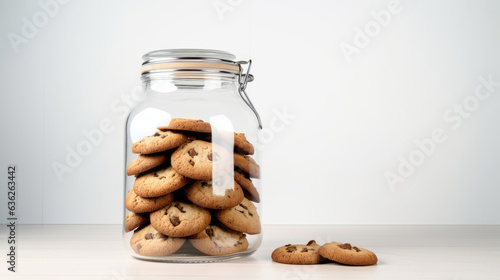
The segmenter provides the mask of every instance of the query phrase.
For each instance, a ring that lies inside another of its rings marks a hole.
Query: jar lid
[[[208,49],[163,49],[149,52],[142,57],[144,61],[140,70],[143,77],[147,77],[151,73],[169,71],[174,71],[176,75],[188,74],[181,71],[204,71],[211,72],[215,71],[237,75],[239,85],[238,92],[244,101],[254,112],[258,120],[259,128],[262,129],[262,123],[259,115],[246,93],[246,89],[247,83],[253,81],[253,75],[250,74],[252,60],[244,61],[235,61],[236,57],[232,54],[224,51]],[[242,65],[248,65],[245,73]],[[203,75],[203,72],[197,74]]]
[[[228,52],[218,50],[206,49],[167,49],[163,50],[158,50],[149,52],[142,57],[144,61],[140,69],[141,73],[144,73],[157,70],[175,69],[190,70],[199,70],[212,69],[239,73],[240,69],[238,63],[234,61],[236,59],[235,55]]]

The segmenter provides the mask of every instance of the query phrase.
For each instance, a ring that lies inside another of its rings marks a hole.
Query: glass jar
[[[132,256],[140,259],[171,262],[212,262],[239,258],[250,255],[258,249],[262,240],[260,217],[261,208],[260,199],[261,188],[259,151],[253,145],[261,128],[261,122],[257,112],[245,92],[247,83],[254,79],[250,73],[251,61],[236,61],[234,55],[223,51],[192,49],[173,49],[149,52],[143,56],[144,62],[141,68],[141,77],[143,85],[143,99],[130,111],[126,124],[126,150],[125,203],[123,237],[125,246]]]

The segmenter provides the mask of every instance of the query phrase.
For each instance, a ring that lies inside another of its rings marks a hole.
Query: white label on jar
[[[234,129],[231,120],[224,115],[210,116],[210,121],[212,133],[212,153],[213,165],[212,172],[213,194],[219,196],[224,196],[227,189],[234,190],[234,159],[233,155],[234,145]]]

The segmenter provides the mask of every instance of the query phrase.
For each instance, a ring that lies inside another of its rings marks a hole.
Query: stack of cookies
[[[125,207],[132,212],[125,217],[125,232],[135,230],[130,240],[130,245],[137,254],[142,256],[159,257],[166,256],[179,250],[187,240],[194,248],[207,255],[221,256],[246,251],[249,245],[246,234],[259,234],[261,230],[260,219],[254,202],[260,202],[259,194],[251,179],[260,178],[260,166],[253,160],[254,148],[242,133],[234,133],[234,150],[230,151],[234,159],[234,179],[229,177],[231,188],[224,188],[225,193],[220,193],[220,180],[212,182],[213,165],[215,145],[211,141],[211,124],[198,120],[173,118],[168,125],[158,127],[158,131],[153,136],[148,136],[133,144],[132,152],[140,155],[128,165],[127,175],[136,177],[133,187],[128,193],[125,199]],[[219,186],[219,192],[213,190]],[[221,151],[217,145],[217,151]]]

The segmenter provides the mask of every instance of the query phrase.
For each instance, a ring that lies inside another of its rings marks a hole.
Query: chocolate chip
[[[189,162],[190,165],[194,166],[195,164],[195,162],[194,161],[190,159]]]
[[[167,176],[163,176],[159,177],[159,180],[165,179],[166,177]]]
[[[286,244],[285,247],[293,246],[291,244]]]
[[[164,240],[167,240],[168,238],[169,237],[161,233],[157,233],[156,235],[159,239],[160,238]]]
[[[212,186],[213,185],[206,182],[203,182],[201,183],[202,187],[207,187],[211,188]]]
[[[243,208],[248,211],[249,216],[253,217],[253,213],[251,213],[248,209],[248,207],[244,206],[246,205],[240,204],[238,205]],[[243,211],[239,211],[238,209],[239,212],[244,213]]]
[[[175,216],[172,216],[170,219],[170,221],[174,227],[178,226],[181,223],[179,217]]]
[[[153,176],[155,177],[159,177],[159,175],[155,172]]]
[[[181,213],[186,213],[185,209],[184,211],[183,205],[182,207],[181,205],[177,203],[173,206],[180,210]]]
[[[192,148],[189,150],[188,149],[188,153],[191,157],[192,158],[197,155],[199,154],[194,150],[196,149]]]
[[[214,236],[213,229],[209,228],[208,227],[205,231],[206,233],[209,237],[213,237]]]
[[[316,243],[315,240],[312,240],[308,242],[307,245],[308,246],[309,246],[314,243]]]
[[[234,247],[238,247],[236,246],[243,244],[242,242],[238,241],[234,244]]]
[[[351,244],[347,243],[342,244],[337,246],[340,247],[342,249],[347,250],[351,250],[352,248]]]
[[[207,158],[208,156],[208,160],[212,161],[213,160],[212,155],[212,153],[208,154]]]
[[[361,250],[355,246],[353,248],[356,252],[360,252]]]
[[[159,132],[155,132],[155,134],[151,137],[155,137],[160,136]]]
[[[140,252],[140,250],[142,247],[141,243],[140,245],[139,243],[137,246],[137,252]]]
[[[300,251],[303,252],[308,252],[308,249],[306,248],[304,248]]]
[[[154,239],[154,235],[152,233],[148,233],[145,235],[145,239],[147,240]]]
[[[286,249],[287,252],[290,253],[297,251],[297,250],[296,246],[288,246]]]
[[[196,122],[203,122],[203,120],[196,120]]]
[[[241,204],[238,205],[246,210],[248,210],[248,209],[245,205]]]

